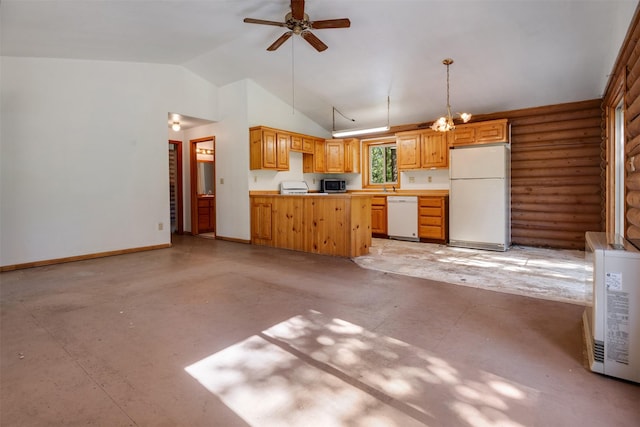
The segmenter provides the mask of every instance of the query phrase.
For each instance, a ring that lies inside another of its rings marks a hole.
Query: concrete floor
[[[3,426],[84,425],[117,426],[532,426],[637,426],[640,418],[640,386],[589,372],[584,366],[580,305],[523,297],[360,268],[349,260],[179,235],[168,249],[4,273],[0,275],[1,344],[0,353],[0,422]]]

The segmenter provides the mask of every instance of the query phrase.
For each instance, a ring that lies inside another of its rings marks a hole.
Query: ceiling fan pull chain
[[[292,87],[291,86],[292,96],[292,115],[295,115],[295,82],[294,84],[295,78],[295,65],[294,67],[295,59],[294,61],[295,50],[294,48],[295,40],[292,40],[291,47],[292,45],[292,52],[291,56],[292,60],[291,65]]]

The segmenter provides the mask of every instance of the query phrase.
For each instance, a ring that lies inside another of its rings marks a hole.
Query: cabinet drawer
[[[419,237],[424,238],[443,239],[443,231],[442,227],[436,226],[422,226],[422,224],[419,228]]]
[[[435,208],[429,207],[420,207],[419,210],[419,216],[425,216],[442,217],[443,213],[442,214],[442,209],[439,207]]]
[[[442,198],[432,197],[420,197],[419,200],[419,206],[422,207],[440,207],[444,204]]]
[[[373,196],[372,199],[372,205],[376,205],[385,206],[386,204],[386,197],[384,196]]]
[[[443,221],[441,217],[421,216],[419,218],[419,225],[437,226],[441,226]]]

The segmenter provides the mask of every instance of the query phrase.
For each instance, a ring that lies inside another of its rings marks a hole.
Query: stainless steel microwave
[[[346,180],[342,179],[321,179],[321,192],[326,193],[335,193],[346,192]]]

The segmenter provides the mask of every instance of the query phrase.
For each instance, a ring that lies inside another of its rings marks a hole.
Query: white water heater
[[[593,305],[585,310],[583,320],[590,369],[595,372],[640,383],[640,251],[624,239],[617,235],[615,239],[608,239],[606,233],[586,232],[585,256],[593,270],[591,275],[587,275],[593,286]]]

